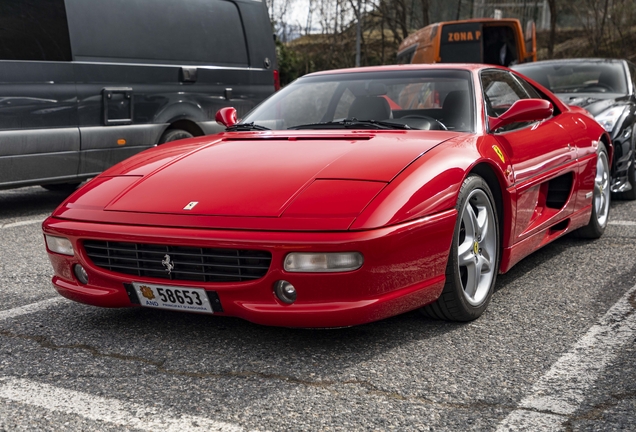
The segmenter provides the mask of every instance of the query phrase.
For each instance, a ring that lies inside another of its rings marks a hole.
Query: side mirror
[[[215,118],[216,122],[221,125],[227,127],[225,128],[232,126],[238,122],[236,109],[232,107],[224,107],[217,111]]]
[[[520,99],[513,103],[512,106],[498,117],[488,117],[489,127],[492,132],[502,127],[513,123],[535,121],[543,120],[553,115],[553,106],[551,102],[541,99]]]

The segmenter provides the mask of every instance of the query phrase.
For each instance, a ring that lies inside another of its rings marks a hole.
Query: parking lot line
[[[49,299],[30,304],[23,306],[14,308],[8,310],[0,311],[0,321],[40,311],[61,302],[65,300],[63,297],[55,297]]]
[[[27,220],[21,221],[5,224],[0,224],[0,229],[6,229],[21,226],[23,226],[35,224],[40,224],[45,220],[43,219],[31,219]]]
[[[636,221],[616,220],[615,221],[611,220],[607,223],[610,225],[629,226],[636,226]]]
[[[106,398],[83,392],[65,389],[47,384],[25,379],[6,377],[0,379],[0,398],[67,414],[80,416],[90,420],[107,422],[115,425],[144,430],[149,430],[173,432],[190,431],[239,431],[244,430],[237,425],[216,421],[202,417],[177,414],[159,407],[148,407],[138,404],[111,398]]]
[[[577,342],[571,350],[559,358],[550,369],[533,387],[529,395],[522,400],[517,409],[510,413],[498,427],[496,431],[516,431],[537,430],[537,425],[541,425],[541,430],[564,430],[563,424],[579,407],[585,399],[588,392],[604,370],[616,357],[619,351],[627,344],[631,342],[636,334],[636,286],[634,286]]]

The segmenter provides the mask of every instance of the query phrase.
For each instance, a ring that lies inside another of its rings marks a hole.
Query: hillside
[[[555,48],[552,58],[606,57],[613,58],[625,58],[630,60],[636,62],[636,25],[623,35],[622,38],[617,37],[613,40],[606,40],[596,51],[592,48],[586,32],[579,29],[569,29],[557,31]],[[549,37],[549,31],[537,32],[538,60],[543,60],[548,59],[548,52],[547,48]]]

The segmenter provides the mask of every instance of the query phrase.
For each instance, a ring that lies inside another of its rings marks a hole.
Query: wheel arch
[[[467,174],[475,174],[484,179],[490,189],[494,199],[498,220],[499,241],[500,251],[498,260],[501,261],[502,253],[504,249],[504,234],[506,231],[504,228],[505,217],[510,210],[505,208],[503,196],[503,188],[501,180],[497,174],[497,170],[488,163],[486,162],[480,162],[471,169]]]
[[[171,130],[179,129],[190,133],[194,136],[200,136],[205,135],[201,128],[197,124],[197,123],[188,119],[177,119],[170,121],[168,127],[163,131],[162,135]]]
[[[190,102],[185,101],[177,103],[171,103],[163,110],[156,115],[153,122],[168,125],[162,132],[162,137],[168,130],[180,129],[188,132],[195,136],[200,136],[205,134],[197,123],[209,120],[201,107]]]
[[[612,141],[607,132],[605,132],[600,136],[599,141],[604,144],[608,152],[608,161],[610,165],[610,172],[613,173],[615,168],[615,164],[613,163],[614,159],[614,147],[612,143]]]

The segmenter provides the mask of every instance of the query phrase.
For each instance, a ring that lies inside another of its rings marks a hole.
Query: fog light
[[[285,258],[284,265],[284,269],[289,272],[335,272],[352,271],[361,267],[364,261],[362,254],[358,252],[317,253],[291,252]]]
[[[274,291],[277,297],[284,303],[291,304],[295,302],[297,298],[296,288],[289,282],[284,280],[279,280],[281,281],[277,281],[274,287]]]
[[[79,282],[83,284],[87,284],[88,282],[88,275],[86,271],[81,265],[77,264],[75,264],[73,270],[75,275]]]

